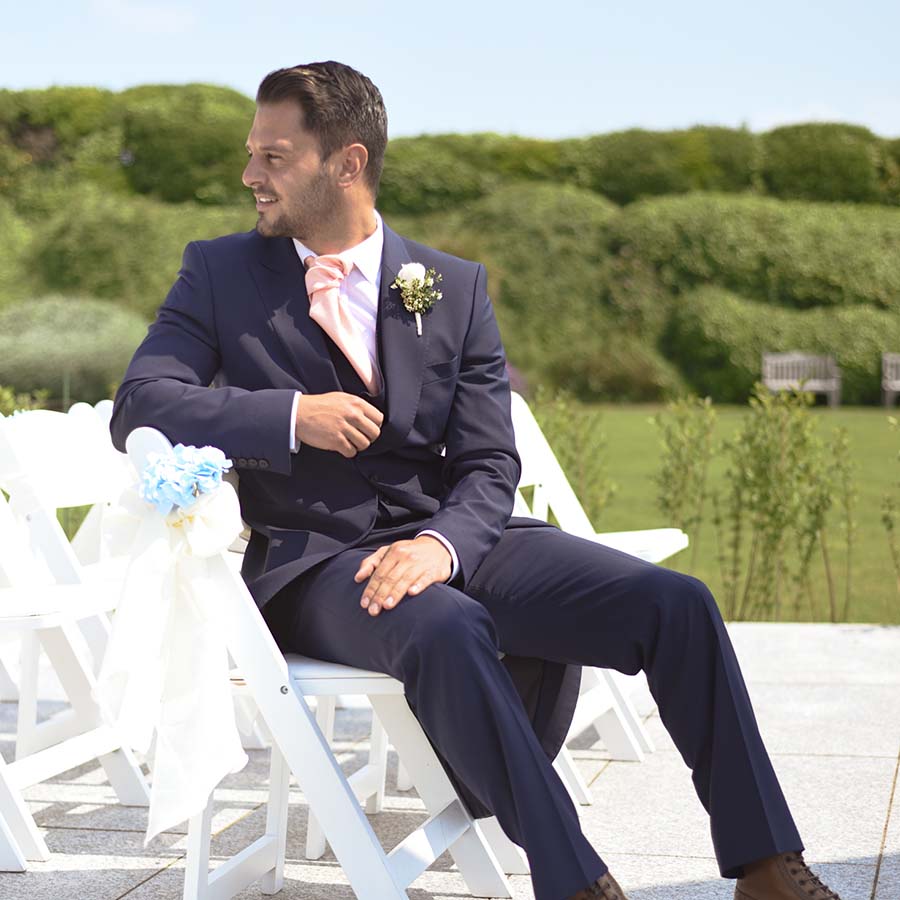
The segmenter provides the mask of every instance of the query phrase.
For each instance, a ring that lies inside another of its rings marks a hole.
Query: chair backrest
[[[28,533],[21,523],[14,515],[2,492],[0,492],[0,588],[14,588],[31,589],[52,584],[54,580],[46,564],[32,553]]]
[[[531,410],[522,396],[513,391],[511,399],[511,411],[516,444],[522,463],[522,470],[515,501],[513,513],[547,519],[551,510],[562,530],[583,537],[593,537],[596,531],[576,495]],[[522,492],[527,487],[533,490],[530,505]]]
[[[69,413],[40,410],[21,412],[8,417],[0,417],[0,487],[10,496],[10,504],[16,517],[28,524],[33,549],[42,557],[59,583],[77,583],[81,581],[81,564],[56,517],[57,509],[109,504],[116,500],[131,479],[127,458],[116,451],[110,440],[105,408],[99,411],[87,404],[74,405]]]
[[[802,380],[827,380],[839,378],[840,372],[834,357],[793,351],[784,353],[764,353],[762,357],[763,381],[787,382],[798,382]]]
[[[882,354],[882,367],[883,381],[888,382],[900,382],[900,353],[886,352]]]

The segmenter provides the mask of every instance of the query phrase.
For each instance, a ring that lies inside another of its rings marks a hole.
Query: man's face
[[[264,237],[289,236],[305,242],[335,215],[340,193],[327,160],[321,159],[318,139],[303,128],[303,110],[292,100],[258,106],[246,145],[249,157],[242,179],[244,184],[253,190],[258,214],[257,231]]]

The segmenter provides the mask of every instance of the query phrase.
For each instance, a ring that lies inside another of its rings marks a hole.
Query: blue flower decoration
[[[215,490],[221,484],[223,472],[232,467],[232,463],[219,448],[207,446],[201,448],[176,444],[170,454],[149,454],[147,463],[142,474],[139,489],[140,496],[155,506],[161,515],[168,515],[175,507],[186,509],[193,505],[201,495]]]

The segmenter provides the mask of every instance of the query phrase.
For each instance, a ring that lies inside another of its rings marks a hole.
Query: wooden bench
[[[800,389],[816,394],[826,394],[830,408],[840,406],[841,390],[841,374],[834,357],[810,354],[794,351],[785,353],[762,353],[762,379],[765,386],[772,391]]]
[[[895,397],[900,391],[900,353],[884,352],[882,356],[882,393],[884,405],[889,408],[893,406]]]

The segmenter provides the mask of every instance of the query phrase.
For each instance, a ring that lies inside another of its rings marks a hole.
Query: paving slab
[[[847,900],[900,900],[900,787],[896,786],[900,733],[900,628],[863,625],[783,625],[739,623],[729,626],[773,762],[807,848],[806,857],[816,871]],[[591,787],[594,805],[578,808],[585,832],[634,900],[732,900],[734,883],[719,878],[705,814],[694,792],[689,772],[661,724],[643,675],[625,679],[658,749],[642,763],[614,761],[591,730],[569,744],[577,765]],[[78,900],[181,900],[186,838],[182,824],[143,847],[146,811],[119,807],[99,765],[90,763],[27,790],[26,796],[54,855],[25,874],[0,874],[0,900],[41,900],[68,896]],[[227,778],[216,794],[211,863],[215,867],[263,831],[269,752],[251,750],[249,766]],[[301,790],[292,784],[284,900],[352,900],[353,894],[331,850],[316,862],[303,859],[308,810]],[[396,791],[397,757],[389,753],[385,812],[370,819],[378,838],[391,847],[426,817],[416,793]],[[365,761],[372,712],[353,701],[337,715],[335,748],[346,772]],[[408,890],[411,900],[465,900],[468,889],[447,853]],[[16,704],[0,703],[0,753],[12,759]],[[527,875],[510,878],[515,900],[534,900]],[[62,706],[52,684],[39,708],[43,716]],[[240,900],[264,897],[256,885],[239,894]]]

